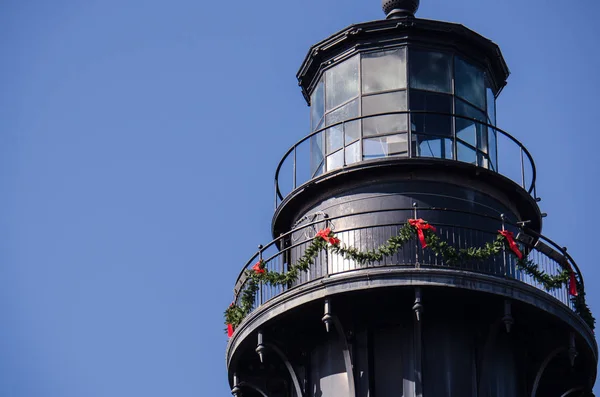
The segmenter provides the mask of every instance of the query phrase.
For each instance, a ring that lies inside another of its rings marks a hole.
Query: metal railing
[[[496,168],[488,166],[483,168],[490,169],[512,179],[536,199],[536,169],[534,161],[528,150],[518,140],[508,133],[492,125],[473,118],[452,113],[413,110],[388,112],[356,117],[332,124],[315,131],[301,139],[286,152],[277,167],[275,174],[275,209],[288,194],[320,175],[313,175],[310,162],[310,142],[312,138],[318,137],[330,130],[341,127],[343,140],[346,134],[346,126],[350,123],[377,117],[397,115],[407,115],[407,127],[411,126],[411,118],[416,115],[445,116],[453,119],[452,126],[453,131],[451,137],[440,134],[426,134],[415,132],[410,127],[407,131],[364,137],[360,127],[360,137],[357,142],[361,142],[366,139],[398,134],[407,134],[407,152],[405,156],[383,157],[382,158],[395,158],[401,160],[407,158],[435,158],[450,161],[458,161],[457,142],[465,143],[458,138],[455,130],[456,120],[465,120],[495,133],[496,141],[492,144],[496,147],[495,159],[488,159]],[[413,135],[426,136],[441,139],[445,138],[453,140],[453,153],[452,158],[445,158],[430,156],[421,156],[417,151],[412,149]],[[343,161],[342,166],[331,170],[325,170],[324,174],[334,171],[347,166],[346,149],[342,143]],[[363,151],[361,146],[361,158],[353,164],[371,160],[362,160]],[[292,174],[282,179],[283,171],[287,172]]]
[[[303,284],[333,275],[372,268],[398,267],[411,268],[439,268],[459,270],[485,274],[500,278],[520,281],[547,293],[574,311],[574,307],[567,286],[549,292],[540,283],[517,267],[515,257],[506,250],[494,257],[484,260],[475,260],[458,263],[446,263],[429,249],[422,249],[417,238],[406,243],[397,253],[378,262],[361,264],[324,250],[320,252],[308,270],[301,273],[296,282],[283,286],[260,285],[254,304],[254,310],[274,298]],[[336,225],[351,217],[387,212],[395,212],[402,215],[406,214],[406,219],[414,217],[416,211],[415,207],[353,213],[332,218],[315,215],[317,219],[309,220],[263,246],[249,259],[238,276],[234,290],[234,302],[239,303],[248,280],[247,271],[259,260],[264,261],[264,267],[269,271],[284,273],[301,256],[311,243],[317,231],[327,227],[331,228],[344,245],[356,247],[364,251],[376,248],[390,237],[396,235],[405,223],[396,223],[365,225],[360,227],[336,229]],[[440,212],[464,215],[469,224],[476,223],[485,227],[475,228],[464,225],[436,223],[437,235],[456,249],[481,246],[496,239],[497,231],[504,227],[508,230],[521,233],[528,242],[519,241],[520,248],[534,264],[547,274],[553,276],[560,274],[564,269],[573,269],[580,291],[584,288],[582,275],[577,265],[566,251],[551,240],[530,230],[523,230],[518,224],[509,221],[502,215],[490,215],[453,209],[432,207],[427,208],[419,207],[419,216]]]

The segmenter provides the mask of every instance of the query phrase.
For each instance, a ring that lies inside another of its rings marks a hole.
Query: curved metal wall
[[[499,214],[504,214],[508,220],[517,221],[517,216],[493,197],[474,190],[449,183],[405,180],[394,182],[376,182],[340,192],[297,215],[296,219],[323,219],[322,223],[313,230],[307,229],[292,234],[289,243],[292,264],[296,262],[308,245],[297,243],[308,239],[319,228],[331,227],[343,244],[365,250],[377,248],[397,233],[409,218],[421,218],[436,226],[438,236],[459,248],[481,246],[493,240],[502,225]],[[321,253],[309,271],[302,274],[298,281],[299,284],[322,276],[358,269],[360,265],[349,260]],[[396,254],[383,260],[374,266],[413,264],[418,262],[424,265],[443,265],[433,253],[422,250],[416,242],[407,245]],[[502,260],[495,258],[483,262],[464,265],[473,267],[464,269],[497,274],[509,274],[515,277],[516,273],[511,256]],[[433,207],[446,209],[445,211],[424,209]],[[414,202],[418,206],[413,209]]]

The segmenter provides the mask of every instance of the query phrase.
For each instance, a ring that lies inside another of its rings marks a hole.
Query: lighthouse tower
[[[420,0],[383,0],[384,19],[349,26],[311,47],[296,77],[310,109],[310,131],[285,153],[275,172],[275,212],[271,223],[273,240],[260,246],[242,269],[234,287],[234,301],[225,314],[230,336],[226,356],[230,387],[236,397],[443,397],[542,397],[590,396],[596,377],[598,351],[593,332],[594,320],[586,305],[584,279],[572,257],[562,247],[542,234],[542,218],[536,193],[536,168],[531,154],[515,136],[497,127],[495,102],[510,73],[498,45],[460,24],[415,18]]]

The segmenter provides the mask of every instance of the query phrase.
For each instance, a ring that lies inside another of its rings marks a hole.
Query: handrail
[[[273,246],[277,247],[278,251],[265,261],[267,262],[274,258],[282,252],[287,251],[311,241],[314,237],[309,237],[283,249],[279,249],[280,243],[295,233],[303,231],[318,224],[325,222],[331,222],[338,219],[367,214],[376,213],[398,211],[414,211],[415,207],[407,207],[405,208],[395,208],[373,211],[364,211],[319,219],[298,226],[274,239],[264,246],[260,246],[259,251],[249,259],[242,269],[236,280],[235,285],[237,285],[244,277],[246,271],[257,258],[262,256],[262,252]],[[579,268],[573,259],[567,252],[565,248],[560,246],[550,239],[535,231],[525,228],[522,223],[509,220],[503,215],[495,216],[478,212],[441,207],[418,207],[418,211],[435,211],[450,212],[477,216],[481,218],[496,221],[523,231],[537,240],[543,240],[549,244],[562,254],[577,275],[582,290],[584,290],[584,283],[583,276]],[[237,301],[242,290],[246,280],[244,280],[239,290],[235,295],[234,300]],[[373,227],[399,225],[396,223],[383,225],[379,224],[368,227]],[[440,224],[436,226],[457,226],[450,224]],[[567,269],[562,262],[555,262],[560,266]],[[347,230],[358,230],[362,228],[355,227]],[[475,229],[464,226],[459,227],[463,229]],[[532,248],[534,244],[526,244]],[[336,232],[344,232],[345,230],[340,230]]]
[[[522,181],[521,186],[530,194],[535,194],[535,186],[537,174],[535,164],[532,156],[525,146],[519,141],[507,132],[495,126],[474,118],[446,112],[406,110],[407,111],[400,111],[386,112],[363,116],[356,117],[342,121],[326,126],[307,135],[298,141],[285,152],[276,169],[275,176],[275,208],[278,204],[278,200],[285,199],[281,192],[279,184],[279,174],[283,166],[290,154],[294,153],[293,176],[294,184],[293,182],[294,189],[300,188],[296,184],[296,156],[297,148],[312,137],[332,128],[355,121],[376,117],[394,115],[426,114],[452,117],[467,120],[489,128],[499,133],[508,138],[520,148],[521,152],[521,173]],[[523,154],[524,153],[530,162],[532,175],[531,182],[528,188],[525,187],[525,172]],[[444,159],[450,161],[459,161],[454,159]],[[420,158],[413,155],[411,158]],[[310,182],[311,178],[304,183]],[[500,173],[496,170],[494,171]]]

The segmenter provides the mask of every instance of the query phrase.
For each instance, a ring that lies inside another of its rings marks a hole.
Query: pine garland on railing
[[[272,286],[288,285],[298,280],[301,271],[307,271],[314,262],[320,252],[328,249],[331,253],[339,255],[346,259],[355,261],[361,265],[380,261],[399,252],[404,245],[416,236],[420,240],[422,248],[428,247],[437,256],[441,257],[446,264],[471,261],[482,261],[500,254],[507,246],[516,258],[516,266],[543,286],[545,290],[550,291],[560,288],[564,285],[569,284],[573,304],[576,311],[593,330],[595,321],[585,300],[585,293],[579,284],[576,284],[572,269],[566,268],[559,274],[552,276],[545,273],[532,261],[524,257],[517,245],[511,232],[500,230],[495,240],[487,243],[482,247],[473,247],[458,249],[441,240],[435,233],[436,229],[421,219],[410,219],[395,235],[389,238],[386,243],[373,250],[361,251],[354,247],[342,246],[329,227],[318,232],[297,263],[290,265],[287,272],[283,273],[268,271],[262,258],[249,270],[246,270],[247,281],[238,306],[234,301],[224,313],[228,333],[230,337],[234,330],[252,310],[260,283]]]

